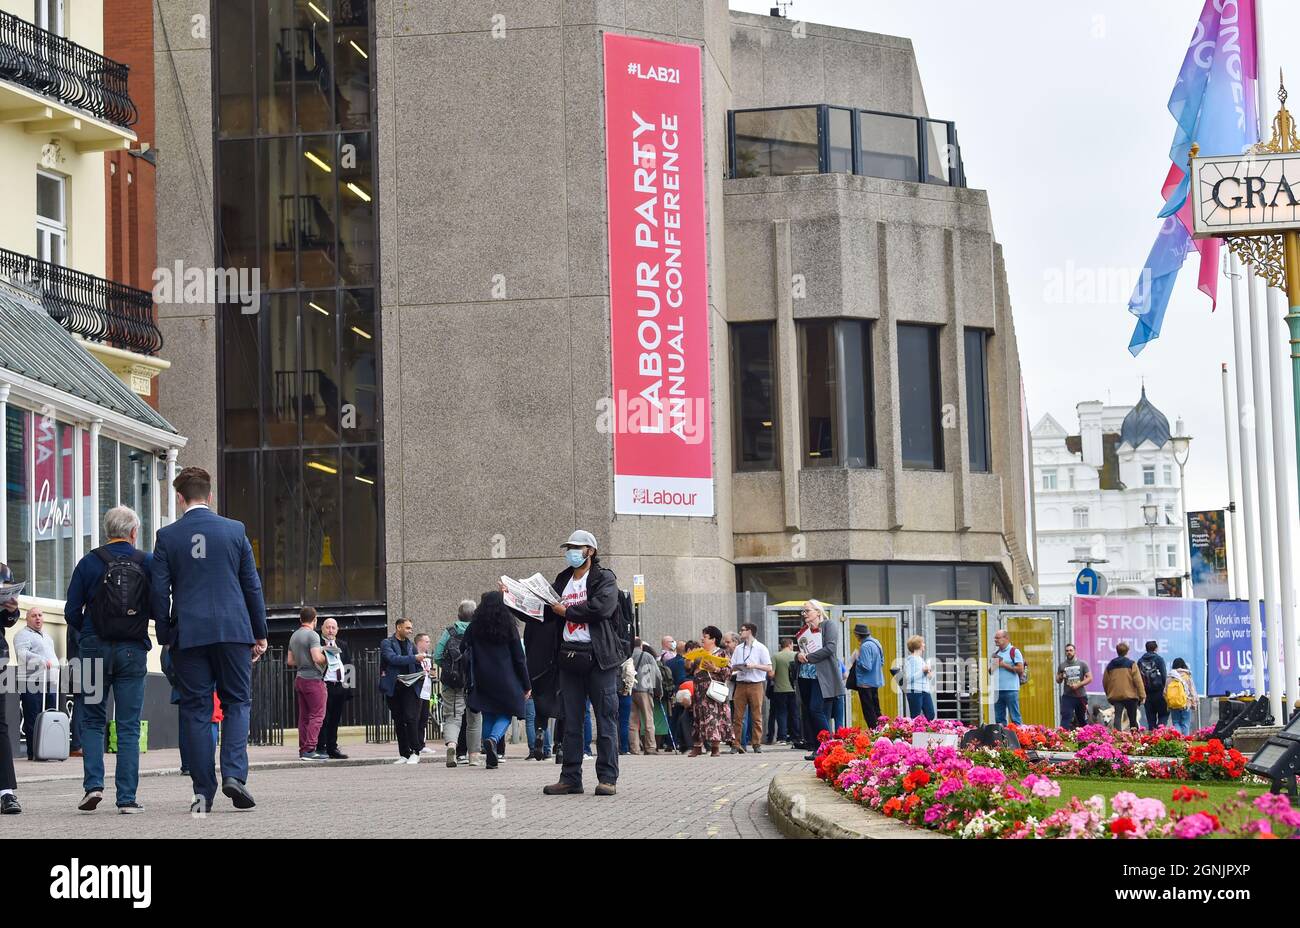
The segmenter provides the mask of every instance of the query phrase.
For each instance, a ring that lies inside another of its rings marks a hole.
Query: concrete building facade
[[[645,633],[693,633],[703,621],[734,623],[737,592],[858,602],[959,597],[1024,603],[1036,596],[1024,416],[1014,321],[986,194],[966,187],[954,126],[930,119],[909,40],[733,12],[720,0],[453,4],[387,1],[291,3],[269,23],[266,3],[174,0],[154,24],[158,121],[158,263],[200,266],[298,263],[269,282],[255,323],[214,302],[161,308],[161,324],[179,375],[164,374],[159,408],[192,436],[183,460],[214,471],[222,510],[251,522],[264,573],[288,578],[273,610],[287,618],[304,598],[362,628],[407,614],[424,628],[446,624],[457,601],[492,587],[498,574],[559,573],[559,545],[575,526],[592,530],[624,586],[646,577]],[[616,515],[611,438],[599,424],[612,383],[601,46],[606,31],[695,45],[702,49],[715,503],[712,519]],[[319,423],[350,405],[361,413],[361,434]],[[294,203],[289,240],[274,201]],[[374,553],[375,583],[350,575]],[[790,117],[745,116],[762,108],[795,106]],[[359,517],[373,488],[372,519]],[[236,397],[249,377],[263,386]],[[295,504],[305,516],[284,529]]]

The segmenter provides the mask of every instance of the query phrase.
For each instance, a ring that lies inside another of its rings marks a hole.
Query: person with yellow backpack
[[[1171,673],[1165,687],[1164,695],[1166,703],[1170,711],[1170,724],[1185,736],[1191,734],[1192,711],[1198,697],[1190,670],[1185,660],[1180,657],[1174,659],[1171,666]]]

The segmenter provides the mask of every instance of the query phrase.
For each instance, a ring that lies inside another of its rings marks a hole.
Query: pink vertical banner
[[[604,68],[613,404],[615,513],[683,516],[714,515],[711,430],[710,345],[701,56],[700,47],[606,33],[604,37]]]

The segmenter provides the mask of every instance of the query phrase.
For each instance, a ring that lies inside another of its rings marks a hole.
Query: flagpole
[[[1296,510],[1291,504],[1290,472],[1293,466],[1284,407],[1287,389],[1284,370],[1286,341],[1282,328],[1284,322],[1277,290],[1268,286],[1266,278],[1263,282],[1266,298],[1265,324],[1267,328],[1272,408],[1272,436],[1274,483],[1279,547],[1277,551],[1280,570],[1280,597],[1277,613],[1266,609],[1266,615],[1277,615],[1272,625],[1277,630],[1267,654],[1270,682],[1270,706],[1274,719],[1281,724],[1285,723],[1283,696],[1284,690],[1294,698],[1294,682],[1297,676],[1295,629],[1295,587],[1292,524]],[[1256,91],[1257,115],[1261,142],[1270,137],[1270,108],[1264,76],[1268,74],[1264,24],[1264,0],[1255,0]],[[1287,146],[1288,139],[1281,139],[1283,146]]]
[[[1233,326],[1236,393],[1239,405],[1239,444],[1240,448],[1243,527],[1246,546],[1247,595],[1251,625],[1251,646],[1254,693],[1258,695],[1264,693],[1264,673],[1265,661],[1262,646],[1263,633],[1260,610],[1261,588],[1259,559],[1257,550],[1258,530],[1258,513],[1255,497],[1256,492],[1254,446],[1252,432],[1254,428],[1254,415],[1246,415],[1246,399],[1249,395],[1246,379],[1245,355],[1246,319],[1241,307],[1240,292],[1241,271],[1237,257],[1234,253],[1230,258],[1230,290]]]
[[[1225,361],[1221,366],[1221,372],[1225,434],[1225,452],[1228,474],[1229,503],[1226,518],[1230,596],[1234,598],[1244,598],[1243,575],[1244,550],[1240,538],[1240,524],[1243,512],[1239,507],[1240,493],[1237,469],[1236,449],[1233,439],[1233,423],[1234,419],[1228,365]]]

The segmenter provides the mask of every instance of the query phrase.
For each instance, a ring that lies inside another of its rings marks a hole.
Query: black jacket
[[[613,571],[599,565],[599,561],[594,561],[587,580],[587,600],[567,609],[564,618],[555,624],[556,648],[562,647],[562,630],[565,622],[581,622],[589,625],[595,662],[600,669],[607,670],[619,667],[628,657],[623,642],[618,635],[614,621],[618,608],[618,592],[617,578]],[[566,568],[556,579],[554,588],[561,596],[573,573],[573,568]],[[547,614],[553,614],[548,607]]]
[[[524,694],[531,686],[523,648],[517,636],[513,634],[506,643],[482,641],[475,635],[477,623],[469,622],[464,637],[464,647],[469,656],[470,677],[467,695],[467,706],[472,711],[505,714],[522,719],[526,714]]]

